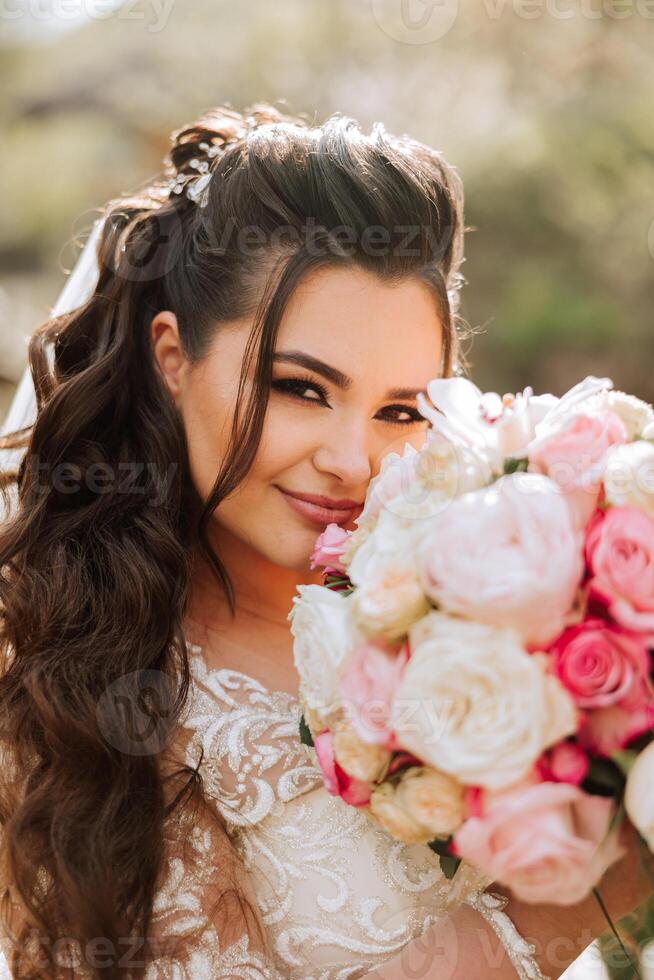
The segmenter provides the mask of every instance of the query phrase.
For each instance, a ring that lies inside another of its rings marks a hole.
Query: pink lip
[[[350,500],[341,500],[337,501],[320,495],[296,495],[277,487],[291,507],[298,513],[307,518],[315,524],[323,528],[332,523],[336,523],[342,526],[348,524],[362,512],[362,505]]]

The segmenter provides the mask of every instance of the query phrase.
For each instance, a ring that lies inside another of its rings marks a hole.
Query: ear
[[[153,354],[160,371],[177,405],[183,395],[188,365],[188,361],[182,346],[176,315],[170,311],[161,311],[152,319],[150,330]]]

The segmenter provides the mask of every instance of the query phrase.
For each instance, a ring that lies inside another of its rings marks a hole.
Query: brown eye
[[[384,411],[395,411],[401,413],[408,414],[409,418],[402,419],[394,418],[385,418],[381,420],[392,424],[405,425],[410,425],[419,422],[423,422],[427,421],[417,410],[409,406],[396,405],[398,406],[391,406]]]
[[[312,402],[318,404],[326,404],[326,393],[324,389],[315,382],[299,378],[290,378],[288,379],[278,379],[272,382],[271,387],[282,392],[305,402]],[[318,393],[319,398],[308,398],[302,393],[309,389],[311,389]]]

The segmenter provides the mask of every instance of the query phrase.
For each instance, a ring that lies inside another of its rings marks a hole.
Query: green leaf
[[[610,796],[621,795],[625,781],[625,777],[616,762],[605,758],[593,758],[589,770],[580,787],[591,794]]]
[[[452,839],[452,835],[444,838],[436,838],[433,840],[428,842],[428,846],[439,855],[444,856],[453,856],[449,854],[449,846]]]
[[[303,713],[300,719],[299,728],[300,739],[302,743],[314,747],[314,741],[310,730],[306,722]]]
[[[509,475],[519,471],[527,471],[529,462],[527,458],[513,457],[508,457],[504,462],[504,474]]]
[[[613,832],[616,827],[620,825],[626,813],[623,803],[621,802],[616,808],[612,815],[606,834],[607,837]]]
[[[462,859],[453,855],[440,855],[440,865],[444,875],[449,881],[453,878]]]
[[[638,755],[636,751],[628,749],[614,751],[610,757],[620,769],[626,777],[627,777]]]

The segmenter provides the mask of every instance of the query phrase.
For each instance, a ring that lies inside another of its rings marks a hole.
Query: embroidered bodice
[[[357,809],[326,792],[313,749],[299,741],[298,728],[301,711],[298,700],[287,692],[271,691],[255,679],[233,668],[208,669],[199,646],[188,644],[194,684],[183,723],[188,732],[187,761],[194,766],[202,754],[205,792],[227,825],[229,836],[250,877],[270,949],[268,956],[250,947],[246,933],[227,946],[212,929],[206,930],[198,947],[185,953],[186,959],[171,961],[165,974],[160,963],[153,965],[147,979],[288,978],[295,980],[343,980],[362,977],[398,955],[407,943],[464,902],[476,909],[491,925],[506,948],[521,980],[545,980],[533,956],[534,947],[521,938],[503,909],[507,898],[485,891],[490,881],[464,862],[450,882],[441,871],[438,857],[427,846],[399,843]],[[181,859],[171,856],[168,878],[157,899],[156,914],[180,935],[202,914],[204,905],[202,874],[189,880]],[[191,842],[201,855],[200,867],[215,865],[211,832],[195,830]]]
[[[146,980],[351,980],[363,977],[400,955],[405,945],[466,902],[488,921],[509,954],[519,980],[546,980],[533,957],[534,947],[522,938],[503,909],[508,899],[485,890],[491,882],[464,861],[450,882],[442,873],[437,855],[425,845],[409,845],[395,840],[361,811],[326,792],[313,748],[301,743],[297,732],[302,708],[290,693],[270,690],[251,676],[234,669],[208,669],[200,647],[189,643],[192,686],[182,722],[186,760],[194,768],[199,760],[206,796],[226,825],[228,840],[215,824],[196,819],[185,807],[177,807],[168,823],[164,876],[153,907],[153,936],[162,940],[161,953],[146,969]],[[259,946],[240,917],[233,928],[215,925],[211,913],[219,882],[222,891],[227,860],[226,845],[245,869],[267,943]],[[88,975],[77,963],[80,978]],[[4,962],[0,952],[0,980]]]

